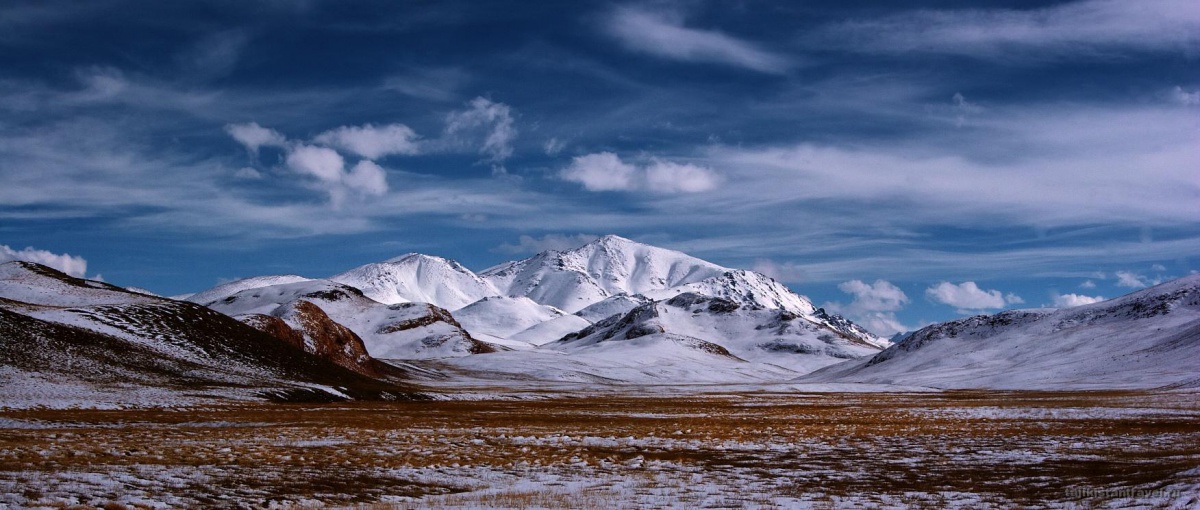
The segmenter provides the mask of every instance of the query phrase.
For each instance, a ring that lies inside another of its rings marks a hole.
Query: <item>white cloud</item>
[[[1157,272],[1161,272],[1166,271],[1166,267],[1164,265],[1160,264],[1153,264],[1151,267],[1152,270]]]
[[[814,44],[843,46],[862,51],[893,53],[929,52],[1004,59],[1025,58],[1041,59],[1086,56],[1104,58],[1121,49],[1184,51],[1200,42],[1200,12],[1191,0],[1143,0],[1136,2],[1120,0],[1083,0],[1037,9],[983,9],[925,10],[873,19],[852,20],[817,31],[813,39]]]
[[[531,253],[537,253],[549,250],[567,250],[579,247],[597,239],[597,235],[585,234],[566,235],[556,234],[548,234],[539,238],[526,235],[520,235],[517,244],[504,243],[497,247],[497,251],[510,254]]]
[[[609,152],[602,152],[575,157],[570,165],[559,173],[560,177],[565,180],[582,184],[585,188],[591,191],[606,191],[629,190],[635,188],[635,175],[639,170],[633,166],[622,162],[616,154]]]
[[[1129,288],[1143,288],[1149,286],[1146,278],[1138,274],[1128,271],[1118,271],[1114,274],[1117,278],[1117,286]]]
[[[345,161],[342,156],[332,149],[301,144],[294,147],[288,152],[286,159],[287,166],[297,172],[316,177],[322,181],[329,182],[341,182],[344,172]]]
[[[1091,280],[1086,280],[1078,286],[1081,288],[1088,289],[1096,288],[1096,284]]]
[[[806,144],[771,148],[711,147],[704,163],[722,168],[726,179],[739,185],[725,188],[717,199],[726,207],[744,207],[750,199],[765,204],[780,201],[828,200],[864,206],[863,215],[887,224],[918,224],[950,220],[961,225],[993,224],[1002,220],[1041,228],[1104,222],[1165,224],[1192,224],[1200,214],[1199,188],[1194,169],[1200,167],[1200,154],[1194,148],[1199,131],[1192,112],[1176,108],[1047,108],[1045,112],[1007,110],[971,121],[980,129],[962,134],[968,142],[926,146],[918,139],[909,148],[891,145],[844,147]]]
[[[758,48],[752,44],[717,31],[705,30],[684,27],[678,16],[665,12],[654,12],[632,7],[617,8],[607,22],[606,31],[629,49],[680,61],[721,63],[766,73],[783,73],[789,68],[789,62],[783,57]]]
[[[881,279],[869,284],[859,280],[852,280],[841,283],[838,288],[844,292],[853,296],[851,303],[847,305],[835,302],[823,304],[825,308],[848,317],[874,333],[883,336],[890,336],[913,329],[902,325],[894,314],[909,303],[909,299],[902,289],[887,281]]]
[[[259,148],[265,146],[272,146],[281,147],[286,146],[287,142],[286,137],[273,129],[265,128],[254,122],[242,124],[230,124],[225,126],[226,132],[238,142],[244,146],[253,153],[257,153]]]
[[[666,161],[654,160],[645,170],[647,188],[652,191],[668,193],[692,193],[710,190],[716,187],[719,180],[716,175],[709,169],[690,164],[680,164]]]
[[[333,206],[339,208],[350,193],[371,196],[380,196],[386,193],[388,189],[385,170],[375,163],[368,160],[361,160],[347,172],[345,168],[345,160],[334,150],[328,148],[300,144],[291,148],[286,158],[287,167],[300,174],[316,177],[320,183],[318,187],[328,192]]]
[[[609,152],[602,152],[575,157],[570,165],[559,172],[559,177],[565,180],[582,184],[588,191],[625,191],[644,190],[660,193],[693,193],[714,189],[720,181],[718,175],[710,169],[692,164],[682,164],[654,159],[646,166],[640,167],[622,161],[616,154]]]
[[[410,128],[403,124],[392,124],[377,127],[370,124],[355,127],[343,126],[317,135],[313,140],[316,143],[336,148],[372,160],[395,154],[410,155],[419,153],[418,135]]]
[[[1058,308],[1067,308],[1090,304],[1098,302],[1104,301],[1104,297],[1100,296],[1089,296],[1071,293],[1062,295],[1056,294],[1052,296],[1053,307]]]
[[[385,170],[376,163],[366,160],[362,160],[357,163],[343,179],[344,184],[350,189],[368,195],[379,196],[385,194],[388,189]]]
[[[84,277],[87,269],[87,262],[83,257],[66,254],[57,254],[44,250],[27,247],[21,250],[15,250],[6,245],[0,245],[0,263],[14,261],[24,261],[38,263],[58,270],[75,277]]]
[[[897,311],[910,301],[907,295],[898,287],[885,280],[878,280],[872,284],[865,283],[860,280],[851,280],[841,284],[837,287],[844,292],[854,296],[853,306],[869,311]]]
[[[1011,293],[1006,297],[1000,290],[986,290],[979,288],[975,282],[969,281],[957,285],[949,282],[942,282],[926,289],[926,296],[936,302],[952,306],[961,311],[975,311],[989,309],[999,309],[1011,303],[1024,302],[1018,297]]]
[[[477,97],[468,103],[469,109],[451,113],[447,118],[445,132],[450,137],[461,137],[470,133],[481,132],[483,140],[479,151],[490,156],[490,161],[499,162],[511,157],[513,150],[512,143],[517,136],[512,109],[507,104],[494,102],[482,97]]]
[[[1007,304],[1022,304],[1025,302],[1024,299],[1014,293],[1009,292],[1005,296],[1005,300]]]

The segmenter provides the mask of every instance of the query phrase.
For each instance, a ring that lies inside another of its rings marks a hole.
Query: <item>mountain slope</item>
[[[483,271],[479,274],[507,296],[525,296],[539,303],[552,306],[573,313],[613,295],[622,294],[643,294],[722,275],[727,269],[676,251],[641,244],[610,234],[578,248],[566,251],[547,251],[524,260],[502,264]]]
[[[412,302],[429,303],[448,310],[456,310],[485,297],[501,295],[499,291],[489,283],[455,261],[433,256],[411,253],[380,263],[368,264],[334,276],[329,279],[360,289],[367,297],[385,304]]]
[[[169,403],[217,398],[262,398],[265,394],[277,397],[334,399],[396,397],[410,391],[396,383],[367,378],[277,340],[224,315],[199,305],[134,293],[107,284],[74,278],[40,265],[18,262],[0,264],[0,386],[5,387],[0,406],[124,404],[144,402]]]
[[[713,354],[777,365],[799,373],[806,373],[831,364],[878,353],[880,348],[859,338],[843,334],[825,324],[787,310],[773,309],[695,293],[684,293],[669,299],[641,305],[622,316],[613,316],[544,347],[583,355],[596,348],[615,349],[623,342],[644,337],[662,337],[670,348],[690,348]]]
[[[493,347],[475,339],[444,309],[427,303],[399,303],[387,305],[368,298],[358,288],[327,280],[310,280],[300,282],[247,289],[222,299],[204,304],[211,308],[228,315],[241,317],[254,314],[267,315],[285,318],[301,300],[317,307],[334,322],[349,329],[362,340],[368,353],[373,357],[387,359],[415,359],[457,356],[494,351]]]
[[[907,336],[904,340],[873,357],[840,365],[803,377],[802,381],[891,383],[952,388],[988,388],[1027,389],[1200,387],[1200,373],[1195,364],[1200,358],[1200,275],[1193,275],[1104,302],[1060,310],[1016,310],[993,315],[977,316],[926,327]]]

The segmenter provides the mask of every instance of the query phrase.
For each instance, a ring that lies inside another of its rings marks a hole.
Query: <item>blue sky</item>
[[[683,251],[720,264],[764,271],[813,299],[885,333],[968,314],[1106,299],[1200,269],[1200,12],[1191,0],[1032,2],[803,2],[572,2],[549,6],[526,2],[100,2],[6,2],[0,9],[0,259],[43,260],[80,274],[170,294],[199,290],[231,278],[281,272],[318,277],[411,251],[447,256],[477,270],[545,248],[565,248],[607,232]]]

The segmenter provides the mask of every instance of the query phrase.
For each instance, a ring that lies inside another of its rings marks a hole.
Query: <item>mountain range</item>
[[[198,398],[425,398],[415,385],[496,380],[632,384],[749,383],[860,383],[949,388],[1036,388],[1195,387],[1200,380],[1191,360],[1200,359],[1200,276],[1190,276],[1110,301],[1063,310],[1017,310],[930,325],[893,343],[815,305],[765,274],[719,266],[683,253],[606,235],[577,249],[545,252],[475,272],[450,259],[414,253],[355,268],[323,279],[291,275],[258,276],[227,283],[177,300],[74,277],[28,262],[0,264],[0,378],[12,399],[44,406],[83,401],[119,401],[136,388],[140,401],[183,392]]]

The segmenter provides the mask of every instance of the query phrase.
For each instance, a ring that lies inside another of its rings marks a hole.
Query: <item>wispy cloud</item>
[[[509,254],[531,254],[551,250],[567,250],[576,248],[595,240],[598,236],[590,234],[565,235],[561,234],[547,234],[540,237],[535,237],[527,235],[520,235],[516,244],[505,243],[496,247],[497,252]]]
[[[458,98],[458,89],[470,80],[470,75],[461,69],[448,67],[414,69],[385,78],[382,88],[419,99],[444,102]]]
[[[717,31],[685,27],[678,13],[640,7],[626,6],[616,8],[606,22],[605,30],[628,49],[674,60],[694,62],[705,62],[725,64],[765,73],[784,73],[790,66],[789,60],[782,56],[759,48],[751,43]]]
[[[691,164],[683,164],[655,159],[643,166],[637,166],[623,161],[616,154],[609,152],[602,152],[575,157],[570,165],[560,171],[558,175],[561,179],[582,184],[588,191],[626,191],[643,190],[659,193],[693,193],[711,190],[720,182],[719,176],[711,169]]]
[[[1004,60],[1023,59],[1041,60],[1074,57],[1105,57],[1121,51],[1182,51],[1200,42],[1200,12],[1190,0],[1147,0],[1136,2],[1117,0],[1082,0],[1053,6],[1027,10],[1007,9],[921,10],[871,19],[858,19],[826,27],[816,32],[811,39],[814,44],[870,52],[893,53],[943,53]]]
[[[239,143],[246,147],[253,154],[257,154],[259,148],[265,146],[284,147],[287,143],[286,137],[277,131],[267,128],[261,126],[255,122],[241,124],[230,124],[225,126],[226,132]]]
[[[481,136],[482,142],[478,151],[489,156],[490,161],[499,163],[511,156],[513,152],[513,143],[518,133],[515,124],[514,113],[510,106],[481,97],[477,97],[468,103],[468,109],[453,112],[447,116],[445,133],[450,140],[460,140],[474,133]]]
[[[239,61],[243,50],[250,40],[249,34],[241,30],[230,30],[210,34],[198,40],[191,46],[178,55],[177,59],[180,69],[180,73],[199,80],[211,80],[229,75],[235,68]]]

